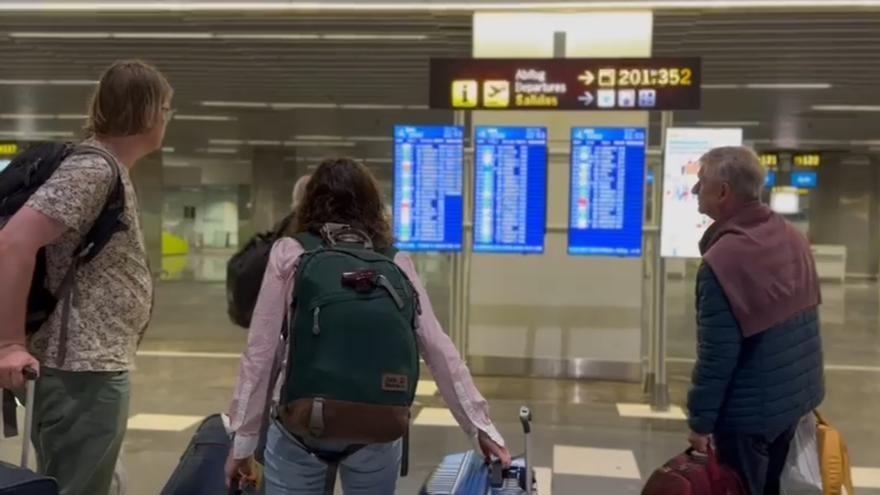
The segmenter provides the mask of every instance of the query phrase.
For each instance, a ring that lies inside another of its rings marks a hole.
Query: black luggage
[[[25,370],[27,381],[25,425],[22,434],[22,449],[20,467],[5,463],[0,463],[0,495],[59,495],[59,487],[54,479],[41,476],[28,469],[30,453],[30,440],[33,422],[33,403],[35,392],[35,384],[36,374],[31,370]],[[14,418],[3,417],[5,422],[14,422]],[[14,415],[14,407],[11,412]]]
[[[479,453],[472,451],[446,456],[429,478],[421,490],[419,495],[536,495],[534,474],[529,457],[530,445],[531,421],[532,417],[529,408],[523,406],[520,411],[520,420],[525,434],[525,453],[521,456],[514,458],[510,469],[502,469],[498,460],[487,466]]]
[[[232,437],[227,431],[221,415],[217,414],[208,417],[202,422],[186,450],[182,456],[180,462],[163,489],[160,495],[199,495],[244,494],[249,492],[243,492],[235,488],[231,490],[226,488],[224,468],[227,457],[232,446]]]

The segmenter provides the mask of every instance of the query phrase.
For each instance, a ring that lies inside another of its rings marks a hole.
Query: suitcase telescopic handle
[[[531,428],[532,414],[530,409],[526,406],[522,406],[519,413],[519,417],[523,428],[524,434],[529,435],[531,432]]]
[[[520,409],[519,418],[523,428],[524,436],[524,447],[525,475],[525,491],[527,495],[533,495],[533,475],[531,463],[530,443],[530,439],[532,415],[530,408],[524,405]]]
[[[25,413],[24,430],[22,434],[21,467],[26,469],[28,468],[30,453],[30,441],[33,425],[34,402],[36,381],[38,374],[34,369],[28,366],[23,369],[22,373],[26,381],[26,392]]]

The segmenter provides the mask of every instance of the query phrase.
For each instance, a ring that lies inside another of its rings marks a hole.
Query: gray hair
[[[292,193],[292,210],[297,210],[305,196],[306,187],[310,178],[310,175],[306,175],[299,178],[296,182],[293,188]]]
[[[699,161],[705,177],[726,182],[730,187],[734,195],[746,200],[753,200],[760,199],[766,177],[766,171],[760,163],[760,159],[752,149],[744,146],[717,147],[703,155]]]

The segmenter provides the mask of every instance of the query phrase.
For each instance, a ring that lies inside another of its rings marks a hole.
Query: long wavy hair
[[[308,232],[319,234],[321,227],[328,223],[346,224],[362,231],[369,235],[376,249],[385,249],[393,245],[393,238],[390,224],[382,197],[375,179],[365,166],[351,158],[331,158],[323,161],[308,181],[305,194],[297,211],[295,231],[299,233]]]

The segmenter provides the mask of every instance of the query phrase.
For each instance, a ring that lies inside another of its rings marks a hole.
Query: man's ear
[[[731,195],[732,193],[729,183],[725,182],[721,182],[719,193],[720,199],[725,199]]]

